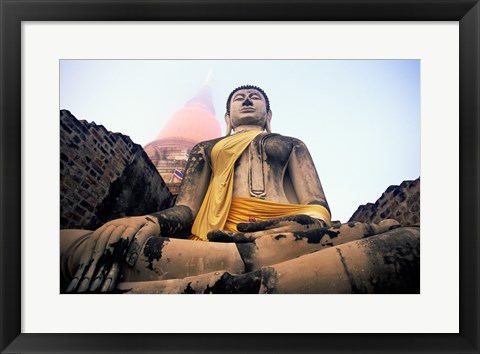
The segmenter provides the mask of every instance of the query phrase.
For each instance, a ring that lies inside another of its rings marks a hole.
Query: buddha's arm
[[[191,151],[178,197],[177,196],[176,206],[184,206],[189,208],[192,212],[193,217],[195,218],[206,194],[210,181],[212,172],[210,164],[210,160],[208,157],[211,149],[216,141],[210,141],[197,144]]]
[[[300,204],[316,204],[324,207],[329,211],[330,211],[320,180],[311,156],[305,144],[298,139],[292,150],[288,165],[288,169],[296,195]]]
[[[211,176],[211,168],[207,156],[206,148],[209,143],[200,143],[193,148],[190,154],[189,160],[187,164],[179,194],[175,206],[172,208],[150,214],[158,219],[160,227],[160,235],[169,237],[181,234],[186,234],[190,232],[193,222],[207,191]]]

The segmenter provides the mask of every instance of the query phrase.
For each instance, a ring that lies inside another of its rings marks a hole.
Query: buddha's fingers
[[[95,245],[93,252],[91,261],[89,266],[85,273],[80,281],[77,292],[83,292],[88,291],[91,285],[98,270],[98,266],[103,265],[99,261],[104,254],[106,247],[109,242],[110,238],[114,232],[120,232],[120,230],[125,228],[122,226],[117,227],[113,225],[109,225],[101,232]]]
[[[95,292],[103,288],[104,283],[106,278],[115,264],[117,256],[117,249],[122,247],[125,243],[127,248],[130,241],[129,241],[135,234],[136,229],[132,227],[123,227],[122,229],[118,228],[118,231],[122,230],[121,234],[116,233],[111,235],[107,246],[102,256],[103,258],[99,269],[95,275],[92,283],[89,290]]]
[[[318,220],[306,215],[300,214],[302,215],[294,215],[271,220],[248,223],[240,223],[237,225],[238,233],[231,232],[223,230],[216,230],[210,231],[207,235],[208,240],[214,242],[233,242],[238,243],[253,242],[259,237],[284,233],[306,231],[310,229],[315,229],[322,228],[323,224]]]
[[[120,278],[125,262],[134,263],[132,260],[136,252],[136,258],[138,258],[138,252],[140,251],[144,244],[150,237],[158,235],[159,231],[159,227],[158,222],[146,216],[146,221],[139,229],[131,227],[126,228],[120,238],[113,245],[111,266],[105,269],[101,273],[102,278],[95,284],[95,288],[90,289],[93,291],[108,292],[114,291]]]
[[[378,222],[380,223],[375,224],[371,224],[372,229],[375,234],[379,234],[393,229],[398,228],[402,226],[397,220],[393,219],[385,219]]]
[[[236,234],[233,232],[228,231],[224,230],[211,230],[213,231],[209,231],[207,235],[207,239],[211,242],[235,242],[233,238]]]
[[[307,230],[305,226],[296,224],[287,224],[284,226],[282,226],[275,228],[262,231],[253,232],[249,233],[245,233],[244,236],[249,238],[252,240],[254,240],[258,238],[263,236],[280,234],[287,233],[297,232],[301,231],[305,231]]]
[[[113,258],[111,254],[107,255],[109,256],[104,257],[102,264],[100,268],[96,274],[95,278],[94,278],[89,290],[92,292],[96,292],[102,286],[107,273],[111,267],[113,263]]]
[[[207,235],[207,239],[211,242],[237,243],[243,243],[252,242],[259,237],[251,234],[236,233],[224,230],[212,230]]]
[[[238,231],[245,233],[261,231],[278,228],[282,226],[291,225],[293,224],[306,226],[306,228],[313,227],[321,227],[320,221],[309,216],[302,214],[297,215],[293,215],[275,219],[264,221],[255,222],[249,223],[239,223],[237,226]]]
[[[78,267],[76,272],[74,276],[66,290],[66,293],[76,292],[80,283],[80,281],[83,277],[89,266],[91,262],[93,253],[97,243],[99,234],[107,228],[104,226],[102,226],[88,239],[86,247],[80,259]]]
[[[100,290],[100,292],[110,292],[115,289],[117,284],[124,264],[125,258],[129,245],[128,240],[126,239],[122,239],[115,245],[115,250],[113,254],[113,263],[106,277]]]

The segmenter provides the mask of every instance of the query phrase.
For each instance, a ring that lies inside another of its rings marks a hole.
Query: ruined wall
[[[395,219],[403,225],[416,225],[420,224],[420,178],[413,181],[403,181],[400,186],[390,186],[375,203],[369,203],[365,205],[361,205],[348,221],[371,222],[377,223],[381,220],[390,218]]]
[[[77,120],[69,111],[64,110],[60,112],[60,228],[76,228],[95,229],[110,220],[125,216],[142,215],[171,206],[172,196],[158,172],[140,145],[133,143],[129,137],[122,134],[109,132],[103,126]]]

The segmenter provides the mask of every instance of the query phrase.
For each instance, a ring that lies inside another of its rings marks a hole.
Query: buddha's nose
[[[243,102],[243,106],[253,106],[253,104],[248,98]]]

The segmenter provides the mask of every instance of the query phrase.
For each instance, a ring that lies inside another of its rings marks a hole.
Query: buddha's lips
[[[251,112],[255,111],[255,108],[245,108],[243,109],[239,110],[242,112]]]

